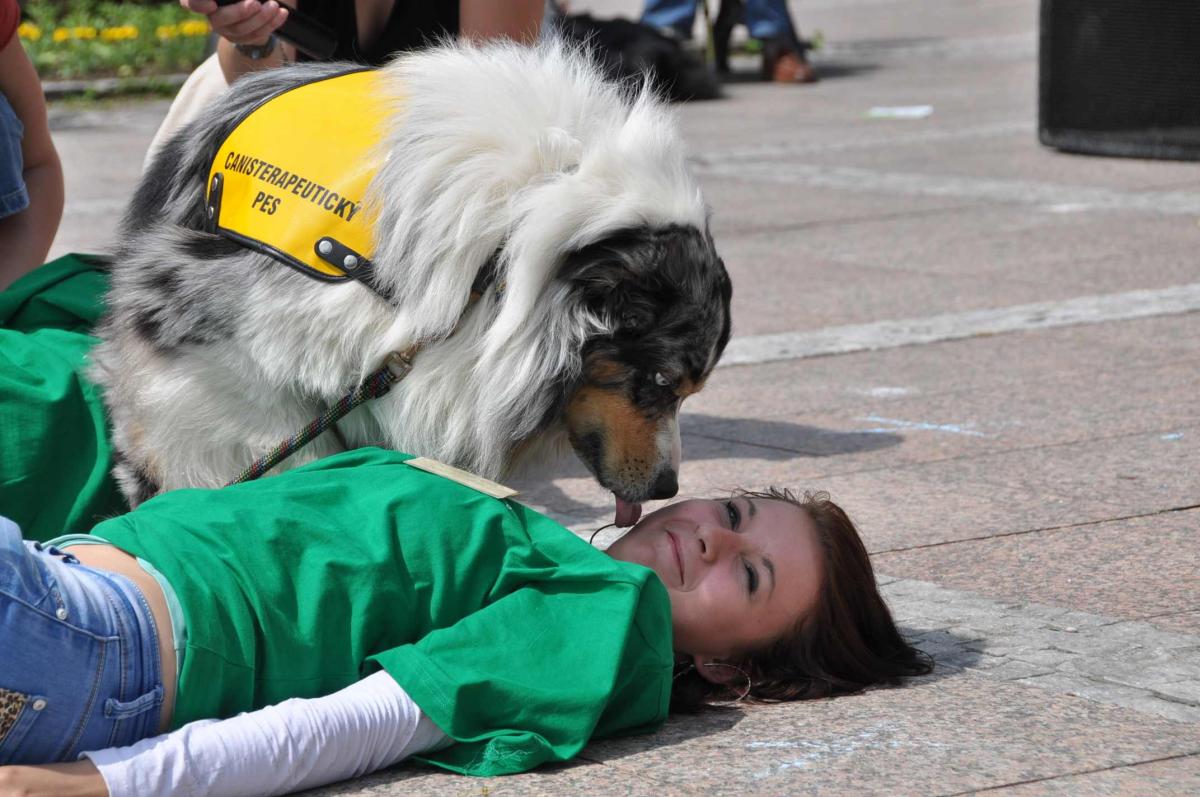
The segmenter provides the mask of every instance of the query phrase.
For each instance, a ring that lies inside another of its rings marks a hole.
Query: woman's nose
[[[717,562],[726,551],[741,544],[741,536],[735,532],[721,526],[702,524],[697,530],[701,551],[701,559],[708,563]]]

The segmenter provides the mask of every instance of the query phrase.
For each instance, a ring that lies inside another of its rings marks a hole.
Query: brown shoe
[[[762,70],[764,79],[780,83],[816,83],[817,77],[811,64],[799,54],[791,50],[785,50],[772,57],[764,53]]]

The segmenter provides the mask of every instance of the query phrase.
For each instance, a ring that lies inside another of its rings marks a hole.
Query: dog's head
[[[598,480],[618,497],[618,523],[636,516],[635,505],[645,500],[669,498],[677,493],[680,447],[677,414],[684,399],[701,389],[730,337],[731,282],[707,232],[693,226],[673,225],[659,228],[634,228],[620,231],[567,256],[560,274],[604,331],[585,341],[581,375],[566,395],[563,415],[572,447]]]

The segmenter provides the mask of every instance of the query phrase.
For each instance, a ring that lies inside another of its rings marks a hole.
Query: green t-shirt
[[[89,333],[102,312],[107,276],[98,260],[79,255],[67,255],[30,272],[0,294],[0,513],[19,523],[26,538],[43,541],[67,531],[84,531],[102,518],[128,510],[110,474],[112,455],[100,390],[84,377],[88,352],[97,340]]]
[[[405,465],[408,455],[371,448],[343,453],[272,477],[219,490],[175,490],[148,501],[133,512],[98,525],[93,532],[156,566],[176,591],[187,625],[174,723],[230,715],[287,699],[332,693],[382,666],[456,743],[426,760],[473,776],[506,774],[573,757],[591,737],[654,729],[667,716],[673,659],[669,600],[664,587],[650,569],[611,559],[555,522],[515,502],[496,499],[445,478]]]

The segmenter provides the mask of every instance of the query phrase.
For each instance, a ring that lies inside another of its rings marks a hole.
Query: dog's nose
[[[650,496],[651,499],[664,499],[672,497],[676,495],[678,491],[678,481],[676,472],[670,468],[666,468],[659,472]]]

